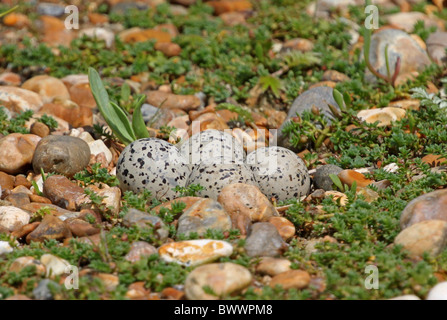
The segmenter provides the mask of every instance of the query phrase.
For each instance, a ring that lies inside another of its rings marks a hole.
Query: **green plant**
[[[8,120],[8,114],[6,110],[3,106],[0,106],[0,134],[7,135],[11,133],[20,133],[24,134],[29,133],[29,130],[25,128],[25,123],[31,118],[33,114],[33,110],[28,110],[21,112],[14,117]]]
[[[137,139],[145,138],[149,137],[149,133],[144,122],[141,112],[141,107],[145,100],[145,96],[143,95],[138,98],[135,103],[133,116],[132,118],[132,122],[130,122],[124,110],[115,103],[111,102],[97,71],[92,68],[89,68],[89,80],[92,92],[98,107],[102,115],[114,134],[123,144],[127,145],[136,140]]]
[[[118,186],[119,182],[116,176],[109,175],[107,168],[101,168],[101,163],[94,163],[89,169],[85,169],[82,171],[75,174],[74,177],[77,180],[84,186],[91,184],[97,183],[102,184],[106,184],[110,186]]]
[[[193,197],[197,195],[197,193],[205,189],[204,187],[199,184],[192,184],[185,187],[176,186],[173,190],[174,191],[179,193],[181,197],[193,196]]]
[[[36,120],[43,123],[51,130],[54,130],[58,128],[58,124],[56,120],[51,116],[44,114],[38,119]]]

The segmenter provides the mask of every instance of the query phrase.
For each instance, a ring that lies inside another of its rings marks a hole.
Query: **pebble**
[[[233,12],[247,11],[251,9],[252,9],[252,5],[250,1],[244,0],[223,0],[219,1],[211,1],[207,2],[207,6],[208,4],[214,8],[214,12],[217,16],[224,13]]]
[[[7,298],[5,300],[31,300],[33,300],[27,297],[28,296],[17,294],[19,295],[14,295]]]
[[[37,6],[37,10],[38,14],[42,15],[58,17],[64,15],[65,11],[65,10],[64,6],[54,3],[39,2]]]
[[[65,260],[56,256],[49,254],[45,254],[41,256],[40,262],[45,266],[46,270],[46,277],[54,277],[65,274],[67,269],[70,265],[68,261]]]
[[[160,217],[143,212],[132,208],[128,210],[128,213],[124,216],[123,221],[123,225],[130,228],[135,225],[141,228],[148,228],[148,227],[156,229],[156,233],[161,241],[165,240],[168,237],[169,233],[168,229],[163,221]]]
[[[98,273],[98,274],[93,277],[99,279],[100,279],[103,285],[104,285],[104,289],[108,292],[113,292],[117,288],[119,284],[119,280],[118,276],[110,274],[102,273]]]
[[[294,224],[284,217],[274,216],[270,218],[269,218],[268,222],[274,225],[277,230],[279,234],[283,239],[284,241],[288,241],[292,239],[294,236],[296,232],[296,228],[295,228]]]
[[[39,136],[32,134],[28,134],[12,133],[0,139],[0,171],[2,171],[11,174],[15,174],[23,172],[27,166],[31,164],[36,146],[41,139]]]
[[[38,275],[42,275],[46,273],[46,269],[44,265],[38,260],[33,257],[29,256],[24,256],[18,258],[13,261],[9,268],[9,271],[12,272],[18,273],[23,269],[28,266],[33,265],[36,267],[36,272]]]
[[[30,215],[25,211],[15,207],[11,206],[0,206],[0,227],[4,228],[11,232],[18,230],[25,225],[29,223]]]
[[[196,197],[189,196],[185,197],[180,197],[173,200],[168,201],[161,204],[152,209],[156,214],[159,214],[160,210],[163,208],[170,210],[172,209],[172,205],[181,202],[185,204],[186,206],[183,212],[186,211],[193,205],[198,201],[204,198],[199,197]],[[179,215],[175,217],[176,219],[181,215]]]
[[[286,120],[279,129],[278,140],[278,145],[288,148],[294,151],[301,151],[292,147],[289,141],[289,137],[284,136],[282,132],[284,127],[291,118],[296,117],[297,114],[301,116],[304,111],[311,111],[313,106],[317,107],[324,116],[330,121],[333,117],[333,116],[328,105],[330,104],[334,106],[338,109],[338,105],[333,97],[333,89],[329,87],[323,87],[317,87],[308,90],[299,95],[294,101],[291,106],[289,110],[288,115]]]
[[[70,230],[66,224],[58,218],[51,215],[45,215],[42,221],[38,227],[34,231],[29,234],[26,239],[27,243],[34,242],[44,242],[45,240],[49,240],[53,239],[55,240],[62,241],[66,238],[72,237]]]
[[[48,136],[50,133],[50,128],[46,125],[44,123],[40,122],[37,121],[31,125],[30,132],[30,133],[38,136],[42,138]]]
[[[274,288],[277,286],[281,286],[283,290],[296,289],[303,289],[309,286],[311,280],[310,276],[307,272],[300,270],[290,270],[282,273],[278,274],[271,279],[270,284],[269,282],[270,287]]]
[[[428,220],[442,220],[447,222],[447,211],[444,209],[447,204],[447,189],[443,189],[441,190],[437,190],[420,196],[414,199],[410,202],[406,206],[403,211],[400,218],[400,225],[402,230],[403,230],[417,223]]]
[[[105,28],[95,27],[94,28],[90,28],[84,29],[79,32],[79,37],[81,37],[85,36],[89,38],[95,39],[102,40],[105,42],[107,48],[111,48],[114,43],[115,37],[114,33],[110,30]]]
[[[112,153],[102,140],[95,140],[93,141],[88,143],[88,145],[90,149],[90,154],[96,156],[101,153],[104,153],[105,156],[108,164],[112,161]]]
[[[68,136],[60,136],[52,135],[44,138],[40,141],[36,148],[32,162],[35,173],[40,173],[42,168],[45,172],[51,172],[71,177],[76,173],[86,168],[90,160],[90,149],[88,144],[81,139]]]
[[[344,170],[339,173],[338,176],[342,183],[348,185],[350,188],[354,183],[355,182],[357,186],[357,190],[359,190],[359,188],[364,188],[368,186],[370,184],[374,182],[375,181],[366,178],[363,174],[358,172],[354,170],[351,170],[347,169],[349,170]]]
[[[33,291],[33,295],[36,300],[53,300],[54,298],[52,293],[51,288],[59,288],[60,286],[59,284],[49,279],[42,279],[37,286]]]
[[[88,222],[84,220],[75,218],[70,218],[65,220],[65,224],[68,228],[71,233],[72,234],[77,237],[81,237],[90,236],[100,233],[100,229],[94,226]],[[68,238],[65,235],[64,238]]]
[[[333,187],[333,182],[331,178],[330,177],[331,174],[338,175],[343,169],[335,165],[329,164],[317,168],[313,178],[313,182],[315,186],[315,188],[322,189],[326,191],[329,191],[334,190]]]
[[[71,99],[69,93],[66,87],[63,82],[59,79],[46,75],[39,75],[32,78],[24,82],[21,87],[24,89],[32,91],[38,93],[44,103],[52,102],[54,99],[65,100]]]
[[[125,43],[133,43],[144,42],[150,40],[154,40],[158,43],[163,42],[171,42],[172,37],[169,33],[158,30],[150,29],[142,29],[138,27],[127,29],[119,33],[118,36],[121,41]],[[158,107],[160,104],[154,104],[147,100],[150,103]]]
[[[183,291],[175,289],[175,288],[168,287],[168,288],[163,289],[161,293],[162,298],[170,300],[181,300],[184,298],[185,294]]]
[[[147,95],[147,103],[158,108],[163,104],[163,108],[172,109],[180,109],[186,111],[194,110],[198,108],[201,104],[201,102],[199,98],[193,95],[177,95],[160,91],[150,91],[146,93]]]
[[[182,214],[178,221],[177,236],[182,235],[188,235],[193,232],[197,233],[200,236],[205,234],[208,229],[216,230],[224,232],[230,230],[232,226],[231,219],[228,214],[219,203],[211,199],[203,199],[198,201]]]
[[[53,175],[46,178],[43,187],[43,192],[48,199],[50,199],[52,203],[60,207],[71,211],[75,211],[80,209],[82,204],[88,201],[84,193],[84,189],[64,176],[57,175]]]
[[[80,108],[84,108],[93,109],[96,107],[96,102],[91,91],[90,86],[88,80],[82,80],[84,81],[79,81],[70,86],[69,90],[71,101],[77,104]]]
[[[218,300],[219,298],[223,299],[234,293],[239,292],[249,286],[252,281],[252,275],[245,267],[232,263],[216,263],[214,264],[209,264],[198,267],[191,272],[187,277],[185,283],[185,289],[186,297],[190,300]],[[215,295],[210,294],[205,292],[203,288],[205,285],[209,287]]]
[[[429,220],[420,222],[414,224],[399,233],[395,239],[394,243],[398,245],[402,245],[405,250],[409,251],[412,256],[421,256],[424,252],[428,252],[434,256],[438,255],[447,245],[447,222],[439,220]]]
[[[250,166],[261,191],[270,199],[274,198],[280,201],[285,201],[294,198],[298,198],[304,195],[307,195],[310,189],[310,177],[306,166],[302,159],[290,150],[282,147],[263,147],[247,155],[246,163]]]
[[[373,109],[368,110],[364,110],[360,111],[357,115],[360,119],[370,124],[378,122],[378,127],[389,126],[394,122],[403,119],[406,113],[404,109],[393,107],[387,107],[383,108]]]
[[[314,46],[314,44],[310,40],[303,38],[295,38],[287,41],[282,45],[281,52],[286,52],[290,51],[295,50],[303,52],[308,52],[313,50]]]
[[[384,18],[389,24],[402,30],[406,32],[410,33],[414,31],[414,25],[419,21],[423,21],[425,28],[435,27],[436,29],[443,28],[443,22],[438,19],[434,16],[430,17],[423,13],[414,11],[412,12],[401,12],[385,16]]]
[[[131,247],[128,253],[126,254],[125,259],[126,260],[133,263],[137,262],[142,259],[146,257],[148,257],[154,254],[157,254],[157,249],[153,246],[146,242],[142,241],[139,241],[132,243]]]
[[[14,187],[14,176],[9,175],[6,173],[0,171],[0,182],[1,190],[12,190]]]
[[[447,300],[447,282],[441,282],[436,285],[430,290],[426,299],[427,300]]]
[[[9,253],[13,252],[13,248],[10,246],[9,242],[5,241],[0,241],[0,257]]]
[[[25,205],[30,203],[30,199],[28,194],[24,193],[12,193],[5,198],[5,200],[10,202],[12,205],[12,206],[20,208]]]
[[[254,224],[253,224],[247,237],[245,243],[244,248],[248,256],[253,257],[272,257],[279,256],[287,248],[287,244],[283,240],[276,228],[273,224],[266,222],[259,222]]]
[[[44,104],[39,112],[46,114],[59,118],[65,121],[72,126],[76,128],[84,126],[89,126],[93,125],[93,116],[92,109],[88,107],[84,106],[80,106],[76,103],[70,100],[56,100],[52,102]]]
[[[447,45],[447,32],[436,32],[430,34],[426,41],[427,45],[427,49],[428,53],[432,60],[433,60],[439,65],[443,65],[447,64],[447,55],[446,51]]]
[[[404,296],[400,296],[389,299],[390,300],[421,300],[420,298],[414,295],[402,295]]]
[[[291,270],[291,261],[284,259],[265,257],[266,258],[262,258],[262,259],[256,267],[256,272],[261,274],[264,275],[275,276],[284,272]]]
[[[202,239],[200,240],[193,240],[168,243],[160,247],[158,251],[162,260],[171,263],[176,263],[185,266],[196,266],[212,262],[222,257],[227,257],[231,255],[233,251],[233,246],[229,243],[224,241],[214,240]]]
[[[412,77],[429,65],[431,64],[430,60],[425,50],[410,36],[406,33],[402,31],[394,29],[385,29],[374,34],[371,39],[370,54],[370,61],[373,68],[383,75],[387,74],[385,51],[385,47],[388,45],[389,66],[391,75],[395,70],[396,59],[400,56],[401,60],[400,72],[396,80],[397,85],[404,82],[408,79]],[[365,78],[368,82],[374,83],[378,80],[374,77],[368,69]]]
[[[0,86],[0,104],[7,108],[9,110],[18,113],[28,110],[32,110],[34,112],[38,112],[42,106],[43,102],[40,96],[36,93],[32,91],[11,86]]]
[[[3,24],[7,26],[14,27],[20,29],[27,27],[31,25],[30,19],[25,15],[24,14],[16,13],[13,12],[4,17],[3,18]],[[20,81],[19,84],[20,86]]]
[[[252,222],[267,221],[272,217],[280,215],[264,194],[260,191],[258,187],[252,185],[240,183],[230,184],[224,187],[218,197],[218,201],[231,218],[233,226],[241,231],[241,234],[246,234]]]

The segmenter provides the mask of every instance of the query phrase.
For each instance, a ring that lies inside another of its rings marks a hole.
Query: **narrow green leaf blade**
[[[132,126],[137,139],[145,138],[149,138],[149,133],[146,127],[146,125],[143,118],[141,110],[141,107],[144,102],[146,98],[147,97],[143,95],[138,98],[138,99],[135,105],[135,106],[132,118]]]
[[[112,102],[110,102],[110,104],[115,113],[118,120],[114,122],[119,124],[116,128],[120,135],[124,137],[124,138],[129,142],[124,144],[126,144],[130,143],[136,140],[135,134],[133,130],[130,122],[126,114],[116,103]]]

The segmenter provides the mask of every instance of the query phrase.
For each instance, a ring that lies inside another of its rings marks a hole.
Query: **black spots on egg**
[[[159,200],[173,200],[178,195],[172,190],[177,184],[185,188],[186,178],[190,172],[186,159],[181,155],[177,148],[166,141],[154,138],[136,140],[126,147],[121,154],[118,163],[121,164],[117,169],[117,176],[120,182],[121,187],[124,191],[129,190],[136,192],[140,191],[144,189],[148,190]]]
[[[307,168],[302,160],[293,151],[280,147],[266,147],[258,149],[247,155],[247,162],[254,173],[255,178],[259,185],[261,191],[269,198],[273,197],[280,201],[284,201],[295,197],[299,197],[307,194],[310,189],[310,179]]]

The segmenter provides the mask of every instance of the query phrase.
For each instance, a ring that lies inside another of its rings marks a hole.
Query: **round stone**
[[[224,298],[235,292],[239,292],[249,286],[252,280],[252,275],[245,267],[232,263],[215,263],[198,267],[189,274],[185,282],[185,291],[186,295],[189,300],[215,300]],[[204,287],[208,287],[213,294],[204,291]]]
[[[71,177],[76,173],[86,168],[90,160],[90,150],[88,144],[81,139],[75,137],[50,135],[42,139],[37,146],[33,158],[32,162],[35,173],[40,173],[40,171],[56,173]]]
[[[315,173],[313,181],[316,189],[322,189],[326,191],[330,191],[333,190],[333,182],[331,178],[330,177],[331,174],[338,175],[342,170],[342,168],[338,167],[338,166],[330,164],[326,165],[324,165],[318,168]]]

